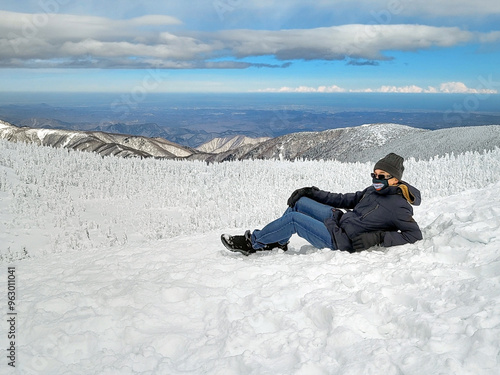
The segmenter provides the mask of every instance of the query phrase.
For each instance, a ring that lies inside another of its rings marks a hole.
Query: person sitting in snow
[[[360,192],[343,194],[327,192],[314,187],[306,187],[295,190],[288,200],[288,208],[283,215],[260,230],[255,230],[252,234],[248,229],[244,235],[231,236],[223,233],[221,240],[227,249],[248,255],[257,251],[279,248],[286,251],[289,240],[293,234],[297,234],[315,247],[354,252],[362,251],[376,245],[387,247],[412,243],[422,239],[421,230],[413,218],[413,210],[411,205],[418,206],[421,202],[420,191],[402,180],[404,158],[391,152],[375,164],[372,176],[373,185]]]

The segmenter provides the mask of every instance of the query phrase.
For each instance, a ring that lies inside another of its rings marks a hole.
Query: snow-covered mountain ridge
[[[4,139],[15,142],[28,142],[46,146],[59,147],[76,150],[95,152],[103,156],[140,157],[181,158],[189,156],[196,152],[196,151],[168,141],[162,138],[150,138],[139,136],[132,136],[92,131],[81,131],[22,127],[18,127],[4,121],[0,121],[0,139]]]
[[[287,375],[445,374],[497,375],[500,371],[500,194],[500,149],[484,152],[469,152],[424,160],[406,159],[404,179],[422,190],[423,204],[415,209],[415,219],[423,229],[423,241],[388,249],[376,248],[356,254],[315,249],[294,236],[287,252],[273,251],[246,257],[226,251],[218,240],[221,232],[237,233],[260,227],[285,211],[288,196],[296,187],[315,185],[334,192],[350,192],[369,186],[373,163],[347,163],[336,161],[296,161],[246,160],[235,163],[213,163],[112,157],[0,140],[0,278],[7,284],[7,267],[15,267],[17,295],[16,372],[30,374],[93,374],[168,375],[267,374]],[[6,292],[0,295],[2,305],[7,307]]]
[[[236,136],[217,138],[211,140],[196,148],[198,150],[205,153],[220,153],[235,149],[247,145],[255,145],[261,143],[270,139],[269,137],[252,138],[241,135],[236,135]]]
[[[389,148],[396,151],[402,156],[426,159],[451,153],[457,154],[469,151],[491,150],[500,146],[500,125],[453,128],[432,131],[395,124],[370,124],[349,128],[335,129],[318,132],[310,132],[294,133],[266,140],[243,137],[232,137],[215,139],[207,144],[201,151],[178,145],[161,138],[153,138],[96,132],[87,132],[45,129],[22,128],[0,121],[0,137],[11,141],[32,142],[45,145],[97,152],[102,155],[106,155],[167,158],[172,159],[201,160],[211,162],[234,160],[261,159],[288,160],[304,159],[311,160],[337,160],[351,162],[362,161],[373,161],[384,156]]]
[[[293,133],[272,139],[258,145],[242,155],[237,156],[238,159],[268,159],[291,160],[299,159],[316,160],[339,160],[344,161],[350,158],[355,158],[358,153],[365,150],[379,149],[389,142],[410,135],[415,135],[428,131],[402,125],[392,124],[366,124],[358,127],[335,129],[318,132]],[[235,150],[233,154],[237,154],[239,150]]]

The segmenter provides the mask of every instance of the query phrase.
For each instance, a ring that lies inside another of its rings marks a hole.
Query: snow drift
[[[406,374],[498,374],[500,363],[500,149],[437,157],[427,160],[407,159],[404,179],[422,189],[423,204],[415,210],[415,218],[423,230],[424,240],[411,245],[385,249],[377,248],[357,254],[315,249],[294,236],[289,252],[273,251],[246,257],[227,252],[219,242],[219,234],[257,228],[284,212],[286,199],[295,188],[314,184],[325,190],[348,192],[362,189],[370,183],[371,163],[247,161],[208,165],[202,162],[124,159],[0,141],[0,229],[1,279],[6,280],[7,266],[15,266],[18,277],[18,372],[29,374]],[[0,304],[6,306],[5,291]]]

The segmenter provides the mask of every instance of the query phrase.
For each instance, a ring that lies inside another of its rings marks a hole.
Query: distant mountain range
[[[62,95],[37,97],[36,101],[30,102],[27,97],[19,101],[25,104],[7,104],[11,99],[5,98],[0,103],[0,119],[22,127],[100,132],[154,138],[163,138],[186,147],[196,148],[216,138],[228,139],[235,136],[244,136],[250,138],[268,137],[273,138],[293,133],[306,132],[321,132],[326,130],[356,127],[365,124],[402,124],[415,128],[434,130],[460,126],[476,126],[500,124],[500,113],[494,105],[490,112],[468,112],[452,111],[457,103],[462,104],[466,97],[426,95],[428,106],[418,107],[423,96],[404,95],[396,96],[358,95],[350,94],[346,96],[296,95],[290,96],[246,95],[208,96],[204,98],[198,96],[164,95],[127,107],[113,105],[120,96],[110,95]],[[390,110],[394,100],[410,110]],[[481,110],[487,110],[485,101],[481,101]],[[50,104],[39,102],[45,100]]]
[[[121,134],[116,134],[92,131],[83,131],[52,129],[45,129],[25,127],[18,127],[6,122],[0,121],[0,139],[5,139],[10,141],[32,143],[45,146],[60,147],[76,150],[95,152],[101,155],[106,156],[110,155],[124,157],[158,157],[171,159],[178,158],[187,158],[198,151],[174,143],[162,138],[151,138],[139,136],[129,136]]]
[[[0,138],[16,142],[28,142],[48,146],[95,152],[105,156],[110,155],[124,157],[154,157],[158,158],[196,160],[211,162],[252,159],[270,159],[293,160],[299,159],[318,160],[334,159],[349,162],[375,161],[389,152],[395,152],[407,158],[428,159],[438,155],[488,150],[500,146],[500,125],[495,125],[451,128],[436,130],[429,130],[394,124],[373,124],[315,132],[305,132],[293,133],[273,138],[253,138],[237,135],[227,137],[215,138],[195,149],[177,144],[162,138],[89,131],[81,131],[19,127],[0,120]]]

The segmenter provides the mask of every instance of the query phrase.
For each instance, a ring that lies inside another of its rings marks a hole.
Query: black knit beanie
[[[404,169],[403,163],[404,159],[400,156],[393,153],[390,153],[380,160],[375,164],[374,169],[379,169],[383,170],[387,172],[391,175],[401,181]]]

